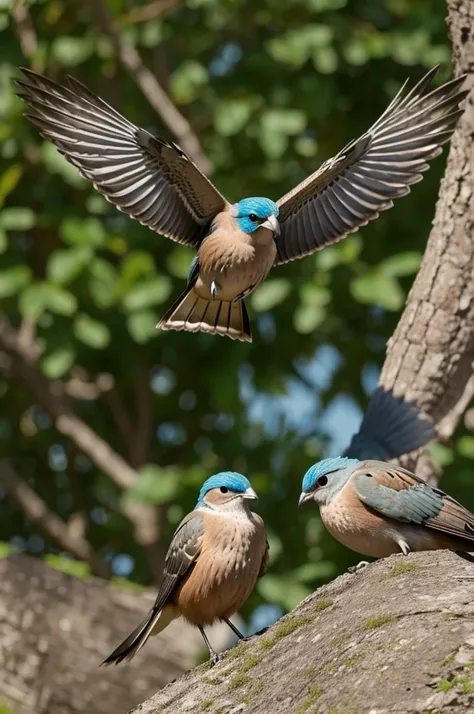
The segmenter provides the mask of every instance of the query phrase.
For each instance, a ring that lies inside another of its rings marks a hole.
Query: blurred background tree
[[[76,573],[110,574],[144,585],[156,582],[166,546],[179,520],[194,504],[202,479],[219,470],[239,470],[250,477],[261,498],[258,509],[268,525],[272,566],[241,614],[254,630],[298,603],[307,593],[357,561],[357,555],[337,545],[324,530],[315,509],[295,510],[303,473],[316,458],[340,452],[349,443],[376,384],[387,340],[393,332],[428,236],[445,159],[439,159],[412,193],[360,232],[310,258],[279,268],[250,299],[254,330],[252,346],[202,334],[160,333],[154,328],[164,310],[182,291],[192,252],[153,233],[109,206],[24,118],[12,83],[18,65],[27,65],[59,81],[70,73],[140,126],[186,146],[202,164],[211,166],[213,181],[231,201],[250,194],[278,198],[365,129],[380,115],[408,75],[417,80],[432,64],[441,63],[437,84],[452,75],[443,0],[160,0],[137,2],[130,0],[36,0],[13,7],[10,0],[0,0],[0,309],[14,349],[0,354],[0,457],[8,459],[19,477],[16,501],[1,493],[0,539],[10,548],[41,556],[54,565],[65,550],[81,557],[81,551],[70,547],[67,535],[86,548],[86,563],[62,559]],[[474,453],[474,437],[465,432],[435,453],[449,472],[451,494],[474,508],[469,459]],[[47,514],[38,523],[31,520],[34,493]],[[61,518],[63,531],[53,529],[54,516]]]

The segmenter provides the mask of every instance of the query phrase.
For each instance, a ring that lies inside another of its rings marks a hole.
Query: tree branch
[[[141,656],[121,667],[99,667],[100,663],[143,619],[153,603],[156,593],[131,591],[127,588],[95,578],[76,578],[46,566],[41,560],[20,554],[0,559],[0,673],[1,711],[24,714],[124,714],[165,684],[191,667],[204,646],[199,631],[181,620],[174,622],[158,637],[152,637]],[[212,641],[223,648],[228,641],[228,626],[219,624],[210,628]]]
[[[474,54],[474,4],[461,0],[449,0],[449,27],[452,40],[456,74],[470,73],[466,83],[471,92],[465,103],[465,110],[453,135],[445,177],[442,183],[433,226],[420,270],[408,298],[406,308],[388,345],[387,354],[379,382],[385,388],[416,402],[425,413],[432,418],[438,427],[441,438],[445,440],[451,436],[473,394],[474,325],[474,217],[472,171],[474,156],[472,137],[474,133],[474,78],[472,65]],[[421,475],[426,475],[431,467],[424,456]],[[413,469],[415,458],[408,459],[408,467]]]
[[[13,4],[11,11],[11,15],[16,27],[17,32],[22,52],[25,57],[30,59],[36,54],[38,47],[38,42],[35,30],[32,22],[27,3],[23,0],[19,0]],[[40,68],[37,63],[32,67],[38,72]]]
[[[210,161],[203,151],[198,138],[188,121],[179,111],[163,89],[154,75],[144,64],[137,50],[132,46],[125,43],[115,26],[113,18],[105,0],[88,0],[90,7],[98,18],[101,27],[111,40],[118,58],[133,80],[138,86],[151,106],[157,113],[174,136],[181,147],[198,166],[205,173],[209,175],[212,171],[212,166]]]
[[[210,671],[199,667],[157,693],[130,714],[181,714],[186,711],[233,714],[314,714],[318,712],[404,714],[410,712],[446,712],[462,714],[472,710],[472,672],[470,663],[474,660],[474,641],[472,629],[472,581],[463,579],[473,567],[450,551],[394,556],[372,563],[357,575],[345,574],[319,589],[265,633],[242,644]],[[401,597],[399,593],[410,593],[410,597]]]
[[[16,332],[6,319],[1,319],[0,324],[0,347],[11,359],[5,370],[20,378],[35,397],[44,410],[54,418],[56,427],[60,433],[68,438],[104,473],[121,489],[130,489],[138,482],[138,473],[123,459],[104,440],[76,415],[66,397],[63,383],[58,380],[48,380],[37,368],[35,355],[20,342]],[[163,552],[159,544],[160,526],[157,513],[154,507],[130,501],[125,498],[122,502],[122,511],[133,524],[135,541],[146,551],[150,571],[157,582],[160,578],[163,559]],[[0,369],[3,369],[5,361],[0,362]]]
[[[146,22],[160,17],[168,10],[180,4],[181,0],[155,0],[146,5],[133,8],[125,15],[121,16],[119,21],[121,26],[126,25],[135,25],[142,22]]]
[[[93,549],[90,543],[85,538],[71,530],[57,514],[50,510],[46,504],[13,469],[7,461],[0,461],[0,483],[7,493],[21,508],[30,520],[35,524],[64,551],[69,552],[77,558],[88,563],[93,574],[109,580],[112,574],[109,566]]]

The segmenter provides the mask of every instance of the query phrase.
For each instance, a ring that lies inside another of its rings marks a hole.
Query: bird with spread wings
[[[393,199],[406,195],[452,135],[456,122],[462,111],[458,106],[467,93],[459,89],[465,77],[454,79],[431,91],[427,89],[437,70],[435,66],[410,91],[405,84],[382,115],[365,134],[350,143],[305,180],[276,202],[264,197],[250,197],[231,204],[178,146],[137,127],[74,78],[68,78],[69,86],[65,87],[28,69],[22,69],[18,93],[28,106],[26,115],[57,148],[103,196],[121,210],[158,233],[196,249],[197,254],[191,266],[186,290],[160,321],[159,328],[213,333],[251,342],[251,330],[244,299],[260,285],[273,267],[306,256],[339,240],[377,217],[380,211],[391,208]]]

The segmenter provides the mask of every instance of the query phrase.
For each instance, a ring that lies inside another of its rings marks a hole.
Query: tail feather
[[[163,330],[183,330],[193,332],[198,331],[228,336],[232,339],[250,342],[252,341],[250,323],[245,305],[243,300],[233,302],[214,300],[207,300],[198,296],[192,287],[183,294],[158,323],[158,327]]]
[[[174,619],[175,615],[172,607],[166,606],[161,610],[156,612],[153,608],[142,623],[102,662],[102,665],[108,665],[113,663],[118,664],[125,660],[130,661],[141,649],[152,634],[157,634],[166,628],[170,622]]]
[[[403,398],[394,396],[392,392],[378,387],[371,400],[358,433],[353,438],[350,445],[344,454],[361,460],[370,459],[377,459],[386,461],[416,450],[420,448],[436,438],[437,434],[432,422],[421,417],[421,412],[414,402],[407,402]]]

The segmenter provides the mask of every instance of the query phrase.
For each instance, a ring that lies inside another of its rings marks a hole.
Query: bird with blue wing
[[[245,602],[254,588],[258,578],[264,575],[268,564],[269,548],[262,519],[250,510],[248,503],[258,498],[248,479],[239,473],[221,472],[207,479],[202,487],[194,510],[185,517],[175,532],[166,557],[162,581],[154,605],[144,620],[106,659],[103,664],[119,663],[133,658],[144,645],[149,637],[163,631],[175,618],[182,617],[199,628],[210,654],[211,661],[214,665],[219,658],[208,640],[204,627],[218,620],[225,621],[240,640],[243,636],[229,619]]]
[[[164,330],[198,331],[223,335],[243,341],[251,341],[251,329],[244,299],[264,281],[272,267],[309,255],[339,240],[377,217],[379,212],[391,208],[393,199],[406,195],[452,135],[457,120],[462,111],[458,106],[467,94],[460,89],[465,77],[456,78],[431,91],[427,88],[437,71],[435,66],[410,91],[405,84],[382,115],[365,134],[353,141],[301,183],[276,202],[264,197],[245,198],[233,204],[228,201],[180,148],[134,125],[77,80],[70,77],[68,88],[28,69],[22,69],[18,94],[29,107],[26,115],[97,190],[121,210],[158,233],[196,249],[197,255],[191,266],[186,290],[160,321],[159,327]]]
[[[448,549],[469,553],[474,551],[474,514],[441,490],[430,485],[414,474],[402,468],[393,466],[386,462],[345,457],[327,458],[312,466],[304,476],[299,504],[312,500],[318,503],[322,520],[331,535],[348,548],[362,554],[378,558],[401,552],[406,555],[413,551]]]
[[[319,461],[308,469],[303,479],[299,505],[312,501],[318,503],[323,523],[334,538],[350,549],[367,556],[384,557],[394,553],[449,548],[461,553],[474,551],[474,515],[443,491],[430,485],[414,474],[386,461],[421,448],[437,436],[433,423],[422,414],[415,404],[395,395],[379,386],[372,398],[359,430],[344,455]]]

